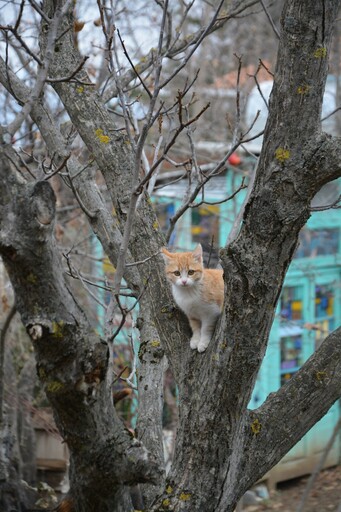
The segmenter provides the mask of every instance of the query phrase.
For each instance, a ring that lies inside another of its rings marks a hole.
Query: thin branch
[[[232,243],[235,239],[236,238],[240,228],[241,223],[244,213],[246,205],[248,202],[253,186],[256,174],[256,166],[251,175],[250,181],[248,185],[248,189],[247,193],[239,210],[239,212],[233,223],[232,227],[229,234],[225,245],[226,247]]]
[[[161,163],[165,158],[165,157],[171,148],[175,143],[179,135],[184,129],[188,127],[199,119],[203,114],[210,106],[209,102],[208,104],[204,106],[198,114],[193,118],[186,122],[179,125],[170,141],[166,146],[163,153],[151,167],[148,173],[140,182],[135,192],[138,194],[142,192],[142,188],[149,180],[155,170]]]
[[[238,16],[241,12],[254,5],[259,3],[259,0],[252,0],[242,5],[239,5],[231,12],[225,15],[221,15],[210,27],[201,28],[196,32],[178,42],[178,44],[174,44],[178,41],[179,37],[177,37],[175,41],[169,50],[163,50],[163,54],[165,58],[173,59],[178,55],[186,51],[191,46],[195,45],[196,50],[203,39],[213,32],[224,26],[227,21]],[[143,72],[150,68],[154,62],[154,53],[151,49],[138,64],[139,69]],[[126,87],[136,76],[135,72],[128,70],[122,78],[122,86]],[[117,95],[117,91],[112,88],[108,88],[104,97],[104,101],[107,102],[113,97]],[[193,1],[188,3],[189,9],[194,2]],[[179,35],[181,34],[181,28],[180,26]]]
[[[24,7],[25,3],[25,0],[22,0],[20,5],[18,17],[16,23],[14,27],[14,31],[17,32],[18,29],[21,21]]]
[[[148,257],[143,260],[140,260],[133,263],[126,263],[125,267],[130,267],[140,265],[145,263],[149,261],[155,257],[159,254],[160,254],[160,251],[157,252]]]
[[[280,39],[280,34],[269,12],[265,4],[264,0],[260,0],[260,2],[267,17],[274,32],[277,38]]]
[[[340,110],[341,110],[341,107],[338,107],[335,109],[330,113],[321,119],[321,123],[322,122],[326,120],[332,116]]]
[[[245,175],[244,177],[243,175],[241,184],[239,186],[232,194],[225,198],[221,200],[217,201],[211,201],[203,200],[198,203],[192,204],[194,205],[189,205],[190,208],[196,208],[204,204],[212,206],[213,205],[217,205],[222,204],[231,200],[242,190],[248,187],[245,184]]]
[[[81,199],[78,192],[73,183],[73,179],[74,179],[70,174],[68,170],[66,174],[68,178],[69,182],[69,184],[78,202],[80,207],[82,210],[89,218],[94,219],[96,216],[96,212],[93,212],[88,209],[84,204]],[[66,168],[67,170],[67,164],[65,164]]]
[[[47,181],[48,180],[57,174],[65,167],[67,162],[71,156],[71,152],[70,154],[66,156],[58,167],[57,169],[56,169],[52,172],[46,175],[43,179],[43,181]]]
[[[50,78],[46,78],[46,82],[48,83],[52,83],[69,82],[74,80],[72,80],[78,72],[82,69],[85,64],[85,63],[89,58],[89,56],[84,56],[79,64],[76,68],[69,76],[63,77]],[[76,79],[74,81],[81,84],[89,86],[95,86],[96,84],[89,82],[84,82],[80,80]]]
[[[182,63],[178,66],[160,86],[160,89],[164,88],[185,66],[200,45],[203,39],[206,37],[213,27],[218,17],[220,11],[225,0],[220,0],[220,1],[210,22],[204,30],[200,36],[187,56],[183,59]]]
[[[129,62],[134,72],[138,78],[145,91],[146,91],[150,99],[151,97],[152,99],[152,94],[149,90],[141,76],[137,70],[129,55],[129,54],[126,48],[123,40],[120,34],[120,32],[117,28],[117,33],[123,50],[124,54]]]
[[[170,225],[166,234],[166,238],[167,242],[168,242],[173,231],[176,223],[189,207],[190,205],[195,199],[202,188],[212,177],[217,175],[221,173],[226,166],[226,162],[230,155],[243,143],[251,141],[260,136],[263,132],[255,135],[255,136],[245,140],[240,140],[233,145],[216,166],[210,171],[208,175],[204,177],[203,181],[196,186],[190,196],[187,202],[180,207],[175,214],[170,220]]]
[[[43,63],[35,53],[31,51],[31,50],[27,45],[25,42],[13,27],[9,25],[5,26],[4,25],[0,25],[0,30],[1,30],[7,35],[8,32],[11,32],[14,36],[19,42],[20,44],[31,57],[42,67]]]
[[[46,22],[49,23],[51,22],[51,20],[35,1],[36,0],[29,0],[29,1],[31,5]]]

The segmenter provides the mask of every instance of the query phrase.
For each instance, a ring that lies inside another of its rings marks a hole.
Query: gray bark
[[[3,157],[0,164],[0,250],[15,290],[18,309],[35,345],[38,373],[54,410],[57,424],[71,451],[71,494],[79,510],[132,510],[124,485],[155,482],[155,488],[148,487],[143,493],[151,511],[231,512],[244,492],[278,461],[326,412],[341,394],[341,329],[336,330],[285,387],[274,393],[256,412],[246,409],[264,355],[278,297],[302,227],[309,217],[311,199],[321,186],[341,175],[341,156],[338,139],[320,133],[320,115],[333,23],[337,16],[340,1],[311,2],[307,0],[287,0],[282,15],[282,27],[277,66],[263,148],[253,186],[237,239],[221,251],[225,282],[225,300],[223,312],[213,340],[204,355],[191,351],[188,343],[189,329],[185,318],[174,306],[164,275],[162,258],[157,256],[136,267],[126,267],[125,279],[137,294],[144,291],[139,322],[141,337],[139,392],[140,396],[139,441],[131,440],[118,420],[106,386],[107,348],[92,332],[84,315],[65,283],[53,238],[54,196],[47,182],[21,184]],[[54,88],[103,175],[115,209],[115,217],[112,223],[99,193],[94,189],[91,174],[82,174],[75,183],[87,208],[89,220],[113,263],[117,262],[120,244],[131,197],[134,156],[128,137],[118,133],[98,93],[92,87],[67,81],[55,83]],[[179,417],[174,460],[169,476],[164,483],[161,435],[163,352],[165,352],[179,389]],[[145,193],[135,216],[128,256],[129,263],[151,257],[165,244],[149,199]],[[70,31],[66,30],[74,22],[70,11],[60,27],[61,36],[49,72],[51,77],[68,76],[77,68],[80,58]],[[1,81],[16,90],[24,103],[23,85],[0,66]],[[45,105],[37,103],[30,113],[41,126],[50,115]],[[55,146],[53,118],[45,136],[50,153]],[[51,18],[57,2],[45,0],[44,9]],[[57,136],[59,150],[65,158],[65,140]],[[90,79],[83,70],[76,75],[86,83]],[[105,144],[98,135],[98,129],[109,138]],[[44,52],[44,21],[40,45]],[[3,144],[3,154],[10,155],[10,148]],[[69,159],[76,173],[79,162]],[[301,412],[297,423],[297,409]]]

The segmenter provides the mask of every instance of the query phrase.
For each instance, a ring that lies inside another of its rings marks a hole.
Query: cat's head
[[[203,274],[203,267],[202,248],[199,243],[198,246],[191,252],[182,252],[170,253],[167,249],[163,248],[161,250],[165,263],[165,270],[168,280],[173,284],[181,288],[188,288],[196,285],[201,281]]]

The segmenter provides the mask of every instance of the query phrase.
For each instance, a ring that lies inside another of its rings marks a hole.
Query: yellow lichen
[[[182,492],[179,497],[180,500],[183,501],[188,501],[190,500],[192,495],[191,494],[191,493]]]
[[[276,149],[275,154],[275,158],[281,162],[283,162],[290,158],[290,151],[287,149],[280,147]]]
[[[98,128],[95,132],[95,134],[98,139],[101,143],[105,143],[106,144],[110,142],[110,137],[106,135],[104,135],[103,130],[100,128]]]
[[[154,230],[158,230],[159,225],[157,220],[155,220],[152,226]]]
[[[84,91],[84,86],[79,86],[76,88],[76,92],[79,94],[82,94]]]
[[[45,380],[47,375],[46,376],[46,372],[43,368],[39,368],[38,373],[39,377],[41,380]]]
[[[166,493],[169,494],[171,494],[173,491],[173,489],[169,484],[166,489]]]
[[[308,93],[310,89],[310,88],[311,87],[306,84],[302,84],[304,85],[300,85],[297,89],[298,94],[299,94],[303,95]]]
[[[170,500],[167,498],[162,501],[162,505],[163,507],[168,508],[170,505]]]
[[[32,284],[36,284],[37,280],[37,276],[36,276],[31,272],[26,278],[27,282],[31,283]]]
[[[52,393],[56,393],[61,390],[64,386],[65,385],[58,381],[51,381],[46,387],[47,391]]]
[[[64,334],[63,335],[64,320],[63,322],[62,320],[58,322],[54,321],[52,323],[52,336],[55,338],[63,338]]]
[[[325,47],[318,47],[314,52],[314,57],[317,58],[325,58],[327,55],[327,48]]]
[[[260,433],[262,426],[258,419],[256,419],[252,422],[251,427],[251,429],[254,435],[256,435]]]
[[[160,345],[160,341],[156,340],[152,340],[151,342],[151,346],[154,347],[159,347]]]
[[[323,381],[326,378],[327,374],[325,371],[320,371],[316,372],[316,377],[319,382]]]

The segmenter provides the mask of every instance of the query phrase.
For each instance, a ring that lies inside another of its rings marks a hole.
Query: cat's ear
[[[202,263],[202,247],[200,243],[199,243],[192,253],[195,260],[196,261],[200,263],[201,261]]]
[[[161,253],[166,264],[170,262],[170,261],[173,257],[173,254],[169,252],[166,248],[162,247],[161,249]]]

